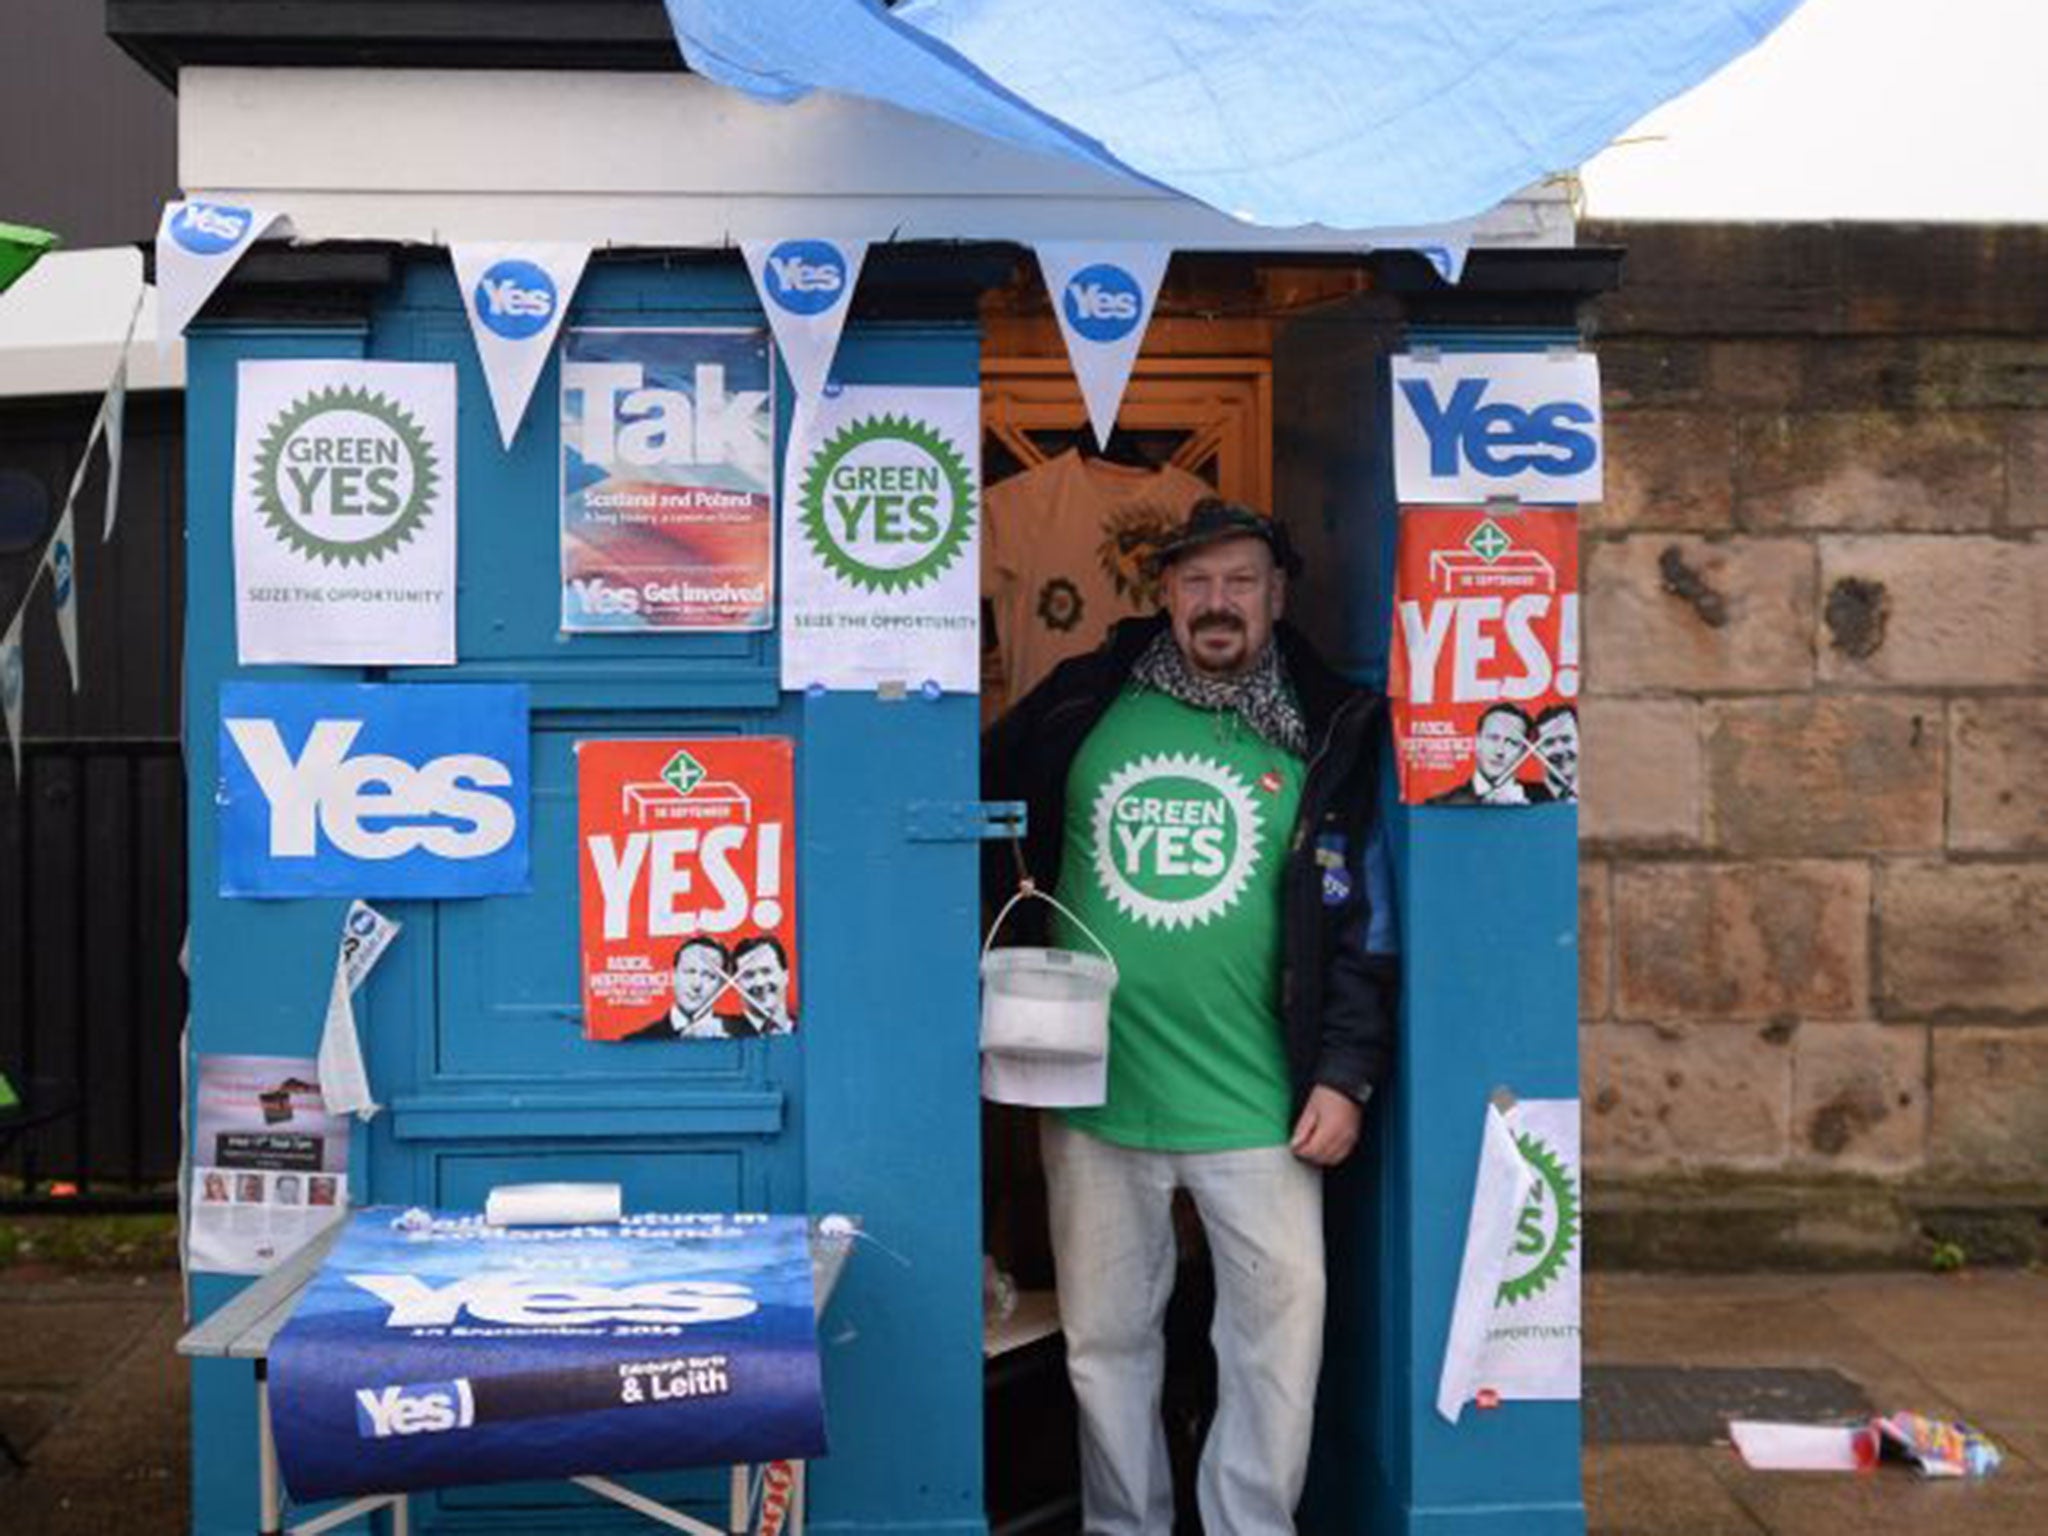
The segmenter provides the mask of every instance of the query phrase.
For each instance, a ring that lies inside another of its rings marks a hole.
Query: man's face
[[[1580,749],[1578,728],[1575,715],[1559,715],[1546,722],[1539,730],[1535,748],[1553,779],[1562,785],[1576,787]]]
[[[1195,670],[1215,677],[1243,673],[1259,660],[1283,611],[1285,578],[1264,541],[1251,536],[1226,540],[1185,555],[1164,572],[1162,595],[1177,645]]]
[[[710,946],[693,944],[680,952],[676,958],[674,972],[674,993],[678,1005],[687,1015],[697,1015],[709,1007],[720,991],[724,978],[721,956]]]
[[[1480,725],[1477,734],[1476,755],[1479,768],[1488,780],[1499,781],[1511,775],[1525,753],[1526,741],[1521,722],[1512,714],[1502,711],[1487,716]]]
[[[750,951],[739,963],[735,978],[750,1015],[759,1020],[782,1022],[784,1018],[787,972],[772,950],[764,946]]]

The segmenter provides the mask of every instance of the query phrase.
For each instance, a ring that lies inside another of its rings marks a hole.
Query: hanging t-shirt
[[[1303,760],[1259,738],[1234,713],[1199,710],[1152,690],[1132,689],[1114,704],[1084,742],[1069,772],[1059,896],[1111,951],[1120,970],[1111,1008],[1107,1099],[1100,1108],[1067,1111],[1071,1123],[1108,1141],[1155,1150],[1208,1151],[1284,1145],[1290,1133],[1291,1090],[1277,1009],[1283,865],[1306,774]],[[1092,946],[1063,916],[1055,922],[1055,942],[1074,949]]]
[[[1004,686],[1009,700],[1019,699],[1062,660],[1095,648],[1118,619],[1155,610],[1157,588],[1145,571],[1146,559],[1168,531],[1181,525],[1191,504],[1215,490],[1197,477],[1172,465],[1156,470],[1115,465],[1071,451],[990,487],[985,497],[984,588],[994,607]]]

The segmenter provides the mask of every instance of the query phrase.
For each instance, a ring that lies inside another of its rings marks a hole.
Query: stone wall
[[[1893,1225],[1863,1245],[1904,1251],[1931,1229],[1925,1212],[1989,1205],[2048,1210],[2048,540],[2048,229],[1618,225],[1587,227],[1581,240],[1628,247],[1625,287],[1594,315],[1609,426],[1608,500],[1584,511],[1587,674],[1582,892],[1584,1089],[1589,1176],[1625,1210],[1768,1191],[1790,1212],[1855,1183],[1895,1192]]]

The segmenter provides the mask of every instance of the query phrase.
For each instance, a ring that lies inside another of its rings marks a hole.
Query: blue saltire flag
[[[872,98],[1021,146],[1153,181],[1253,225],[1361,230],[1445,223],[1480,213],[1549,174],[1576,168],[1655,106],[1691,88],[1764,39],[1800,0],[1124,0],[910,0],[891,9],[873,0],[665,0],[680,47],[692,71],[766,100],[791,101],[815,88]]]

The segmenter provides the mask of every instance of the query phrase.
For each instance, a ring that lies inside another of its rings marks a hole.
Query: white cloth
[[[1321,1171],[1297,1160],[1285,1146],[1210,1153],[1164,1153],[1117,1146],[1042,1116],[1042,1140],[1060,1311],[1071,1378],[1080,1412],[1084,1529],[1092,1536],[1169,1536],[1173,1523],[1171,1476],[1159,1405],[1164,1363],[1163,1319],[1176,1271],[1170,1200],[1177,1185],[1188,1188],[1204,1226],[1215,1268],[1218,1404],[1197,1477],[1203,1529],[1232,1536],[1292,1536],[1311,1443],[1325,1304]]]
[[[1019,699],[1061,661],[1096,648],[1116,620],[1153,611],[1157,598],[1143,561],[1164,534],[1181,525],[1191,504],[1215,490],[1197,477],[1171,465],[1156,471],[1112,464],[1071,451],[991,487],[985,496],[984,588],[993,603],[1007,698]]]

